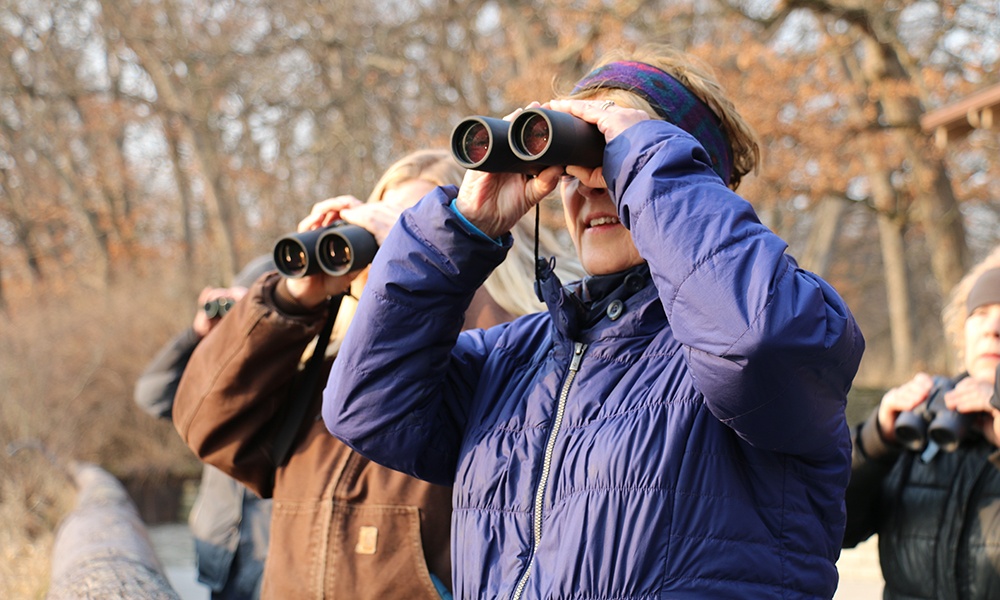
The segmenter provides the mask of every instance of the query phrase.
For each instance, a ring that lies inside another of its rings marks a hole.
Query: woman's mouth
[[[620,223],[618,217],[604,216],[592,219],[588,222],[587,227],[590,228],[598,227],[608,225],[616,225]]]

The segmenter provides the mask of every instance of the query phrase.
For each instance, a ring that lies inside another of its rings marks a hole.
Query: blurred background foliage
[[[196,292],[207,284],[225,285],[240,266],[294,227],[316,201],[346,192],[364,198],[384,167],[419,146],[446,146],[452,125],[471,113],[500,116],[533,100],[545,101],[572,83],[605,51],[652,41],[671,43],[706,60],[763,140],[763,167],[739,189],[804,267],[822,274],[844,295],[861,324],[869,346],[855,386],[875,389],[896,384],[916,370],[953,371],[939,316],[946,294],[968,268],[998,242],[998,128],[983,127],[940,143],[919,125],[921,116],[1000,82],[1000,3],[993,1],[737,0],[380,0],[368,3],[302,0],[0,0],[0,439],[9,449],[0,455],[0,522],[36,524],[21,530],[21,546],[0,539],[7,555],[0,581],[18,581],[9,570],[43,541],[58,515],[65,483],[56,473],[48,486],[32,482],[48,463],[41,452],[10,450],[30,439],[59,456],[95,461],[126,480],[200,469],[167,423],[155,422],[132,405],[134,380],[158,347],[192,319]],[[560,223],[557,202],[546,217]]]

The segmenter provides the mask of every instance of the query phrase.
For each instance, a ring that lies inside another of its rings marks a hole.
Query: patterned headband
[[[707,151],[712,162],[712,167],[727,185],[730,181],[733,158],[730,144],[720,125],[720,120],[713,111],[681,83],[665,72],[645,63],[629,61],[609,63],[592,71],[577,83],[572,94],[599,89],[618,89],[634,93],[646,100],[661,118],[676,125],[696,138]]]

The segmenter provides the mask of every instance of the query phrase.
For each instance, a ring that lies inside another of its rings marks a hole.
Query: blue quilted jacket
[[[723,185],[694,138],[666,122],[650,121],[635,125],[606,147],[604,174],[619,211],[652,275],[638,281],[595,325],[580,323],[572,293],[548,273],[540,283],[549,310],[492,329],[460,333],[463,312],[473,293],[504,256],[511,240],[498,244],[468,230],[448,206],[456,190],[443,188],[431,193],[401,219],[377,255],[360,306],[325,390],[323,416],[331,432],[371,460],[437,483],[454,485],[452,543],[455,597],[492,599],[831,598],[838,584],[836,565],[845,524],[844,495],[850,472],[850,436],[844,413],[847,396],[865,341],[846,305],[830,286],[785,255],[786,244],[760,223],[750,205]]]

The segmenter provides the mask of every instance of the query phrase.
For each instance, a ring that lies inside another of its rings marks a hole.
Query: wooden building
[[[943,148],[948,142],[960,139],[975,129],[990,129],[1000,125],[1000,84],[995,84],[950,105],[925,113],[920,120],[921,127],[927,133],[933,135],[937,145]]]

